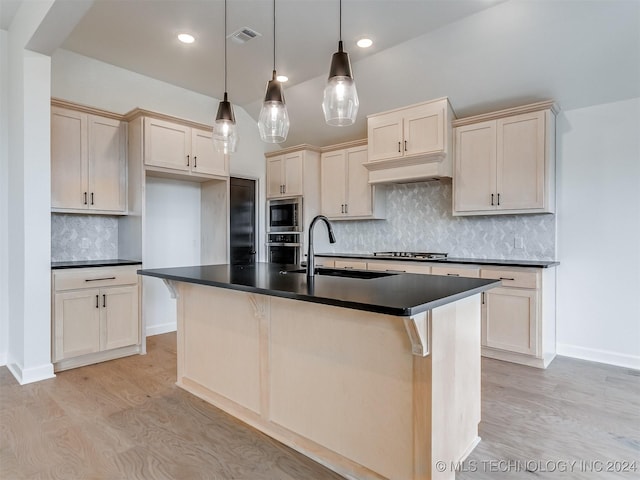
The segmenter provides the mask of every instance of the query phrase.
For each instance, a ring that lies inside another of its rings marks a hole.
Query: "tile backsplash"
[[[99,215],[51,214],[51,221],[51,260],[55,262],[62,261],[95,260],[113,259],[118,258],[118,217]]]
[[[509,215],[454,217],[451,212],[452,200],[452,186],[449,180],[387,186],[387,220],[347,221],[332,221],[338,243],[330,245],[330,251],[341,253],[369,253],[375,251],[420,251],[445,252],[454,257],[536,260],[556,260],[555,247],[556,230],[555,215],[547,214]]]

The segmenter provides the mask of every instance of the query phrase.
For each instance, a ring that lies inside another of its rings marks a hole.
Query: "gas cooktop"
[[[448,253],[422,252],[404,252],[393,251],[389,252],[374,252],[374,256],[385,257],[400,257],[404,258],[427,259],[442,259],[447,257]]]

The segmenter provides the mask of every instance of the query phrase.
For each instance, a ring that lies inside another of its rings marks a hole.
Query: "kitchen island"
[[[379,479],[454,479],[453,465],[465,459],[478,442],[477,428],[480,420],[480,293],[500,284],[495,280],[364,272],[328,272],[310,278],[290,267],[259,263],[251,266],[217,265],[140,270],[139,274],[162,278],[178,301],[177,384],[234,416],[347,477]]]

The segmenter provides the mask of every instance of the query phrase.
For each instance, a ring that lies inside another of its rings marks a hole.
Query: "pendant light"
[[[290,124],[281,82],[277,80],[276,65],[276,23],[275,0],[273,0],[273,67],[272,78],[267,84],[265,96],[258,122],[259,131],[262,141],[269,143],[280,143],[286,141],[287,136]]]
[[[343,44],[341,36],[342,31],[341,27],[342,23],[342,0],[340,0],[340,22],[338,51],[333,54],[331,62],[328,80],[324,92],[324,97],[322,105],[326,123],[333,126],[346,126],[351,125],[355,122],[359,105],[355,82],[353,78],[350,61],[348,53],[343,51]]]
[[[236,123],[232,105],[228,100],[227,87],[227,0],[225,0],[224,5],[224,93],[223,99],[219,104],[213,130],[213,141],[217,150],[225,154],[231,153],[236,151],[238,137]]]

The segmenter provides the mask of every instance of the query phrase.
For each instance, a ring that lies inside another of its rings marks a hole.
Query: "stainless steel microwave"
[[[303,232],[303,198],[300,196],[290,198],[267,200],[267,232]]]

